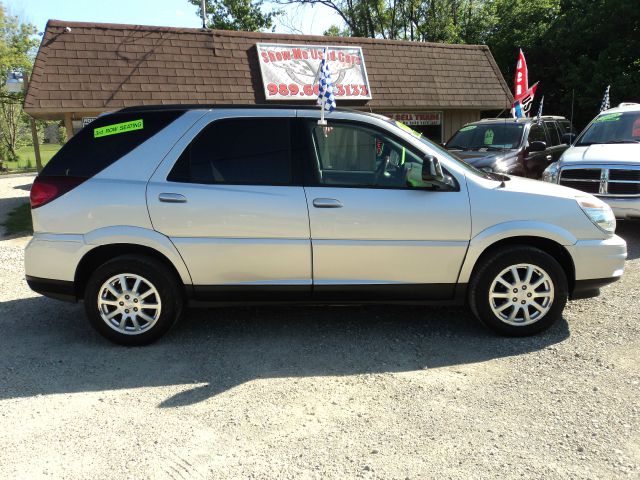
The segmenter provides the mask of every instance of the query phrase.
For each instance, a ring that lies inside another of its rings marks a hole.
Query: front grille
[[[560,184],[562,185],[589,193],[596,194],[599,192],[599,181],[595,181],[591,182],[587,181],[573,180],[569,181],[561,178]]]
[[[606,196],[640,196],[640,167],[626,168],[573,168],[569,167],[560,171],[559,184],[569,187],[588,193]]]
[[[640,183],[640,170],[630,170],[614,169],[610,169],[609,178],[611,180],[639,181]]]
[[[615,183],[610,181],[608,185],[608,193],[611,195],[640,195],[640,182],[636,183]]]
[[[601,169],[597,168],[598,169],[567,169],[562,172],[562,178],[566,180],[567,179],[584,180],[595,180],[599,181],[601,177]]]

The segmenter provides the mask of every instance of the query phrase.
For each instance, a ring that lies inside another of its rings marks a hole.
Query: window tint
[[[473,124],[464,126],[453,135],[446,145],[446,149],[458,149],[477,150],[485,148],[490,149],[517,149],[521,142],[524,125],[505,120],[505,123],[494,122],[483,124]]]
[[[291,183],[290,124],[288,118],[239,118],[235,119],[216,121],[206,127],[192,142],[183,153],[169,175],[168,180],[175,181],[197,183],[281,185]]]
[[[561,144],[561,138],[556,126],[556,122],[552,121],[544,121],[546,128],[547,126],[547,131],[552,145],[556,146]]]
[[[47,164],[40,175],[45,176],[74,176],[86,178],[92,177],[127,154],[150,138],[179,117],[184,112],[178,111],[168,111],[164,112],[133,112],[109,114],[98,118],[74,135]]]
[[[528,139],[529,143],[536,141],[540,141],[544,142],[548,144],[548,141],[543,127],[534,123],[531,125]]]
[[[605,113],[598,116],[587,128],[581,135],[576,144],[577,145],[603,144],[606,143],[635,143],[640,141],[640,112],[618,112],[614,113]]]
[[[557,122],[560,130],[561,135],[567,133],[573,133],[573,129],[570,122],[567,120],[561,120]]]
[[[321,185],[403,188],[420,187],[426,186],[422,180],[422,158],[385,133],[362,126],[350,124],[335,124],[323,127],[314,122],[310,122],[313,143],[316,153],[318,180]]]

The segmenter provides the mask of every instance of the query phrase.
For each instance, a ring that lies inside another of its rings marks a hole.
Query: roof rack
[[[319,106],[314,104],[313,105],[307,104],[302,105],[298,104],[285,105],[283,104],[163,104],[161,105],[145,105],[125,107],[117,111],[119,113],[145,112],[156,111],[178,111],[197,110],[226,109],[274,109],[281,110],[286,109],[309,110],[319,110]],[[335,111],[345,111],[366,113],[363,111],[352,108],[339,107]]]

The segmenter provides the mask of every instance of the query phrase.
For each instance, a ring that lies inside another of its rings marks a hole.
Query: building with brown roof
[[[100,114],[129,106],[153,104],[257,104],[280,103],[312,103],[315,99],[313,88],[317,52],[327,46],[336,46],[353,53],[329,58],[344,66],[343,71],[333,73],[339,83],[353,73],[363,72],[362,87],[345,85],[347,92],[337,98],[337,105],[393,115],[438,140],[445,140],[464,123],[480,119],[480,111],[510,108],[512,96],[488,48],[477,45],[454,45],[361,38],[289,35],[278,34],[59,21],[50,19],[37,55],[24,106],[26,112],[37,119],[64,119],[69,133],[82,127],[83,123]],[[266,82],[270,67],[278,78],[286,78],[283,84]],[[283,55],[276,58],[267,49],[279,47]],[[314,57],[301,56],[300,50],[307,47]]]

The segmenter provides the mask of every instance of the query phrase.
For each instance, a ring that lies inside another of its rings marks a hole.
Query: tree
[[[36,32],[35,27],[28,24],[21,23],[18,18],[7,14],[3,5],[0,3],[0,158],[16,158],[16,150],[23,144],[28,143],[28,118],[21,109],[24,98],[24,92],[9,92],[6,87],[6,83],[11,73],[20,72],[27,76],[30,72],[33,63],[34,49],[38,43],[33,36]]]
[[[345,25],[343,30],[339,25],[326,31],[331,35],[338,33],[362,37],[457,43],[474,41],[485,24],[482,14],[485,0],[275,0],[280,4],[322,5],[333,10],[341,17]]]
[[[275,11],[264,13],[262,9],[263,4],[263,0],[205,0],[205,6],[207,17],[207,26],[212,29],[231,30],[256,31],[273,28],[273,19],[281,12]],[[201,0],[188,0],[193,4],[201,7]],[[201,14],[201,8],[197,11]]]

